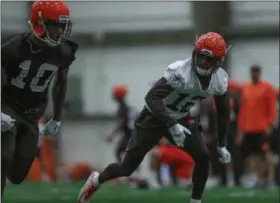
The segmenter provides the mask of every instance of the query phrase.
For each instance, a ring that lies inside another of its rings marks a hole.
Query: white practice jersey
[[[163,100],[166,107],[171,116],[177,119],[186,116],[190,114],[192,115],[199,104],[200,100],[212,95],[223,95],[227,91],[228,83],[228,75],[224,69],[218,67],[217,71],[212,74],[211,80],[208,89],[203,90],[198,77],[194,70],[191,66],[191,58],[181,61],[177,61],[169,65],[167,69],[164,72],[164,77],[172,87],[174,90],[165,98]]]

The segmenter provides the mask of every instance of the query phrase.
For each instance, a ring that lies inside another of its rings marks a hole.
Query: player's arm
[[[220,147],[224,147],[226,144],[226,137],[228,133],[229,129],[230,119],[230,111],[229,96],[227,92],[226,93],[222,95],[218,95],[214,96],[215,100],[216,107],[217,111],[217,118],[218,136],[218,146]]]
[[[61,120],[62,110],[66,94],[67,90],[67,82],[68,68],[64,69],[61,69],[59,70],[55,79],[55,83],[53,87],[53,92],[52,90],[53,96],[54,114],[53,118],[55,121],[59,121]]]
[[[156,83],[150,90],[147,94],[145,98],[146,105],[149,110],[163,123],[168,127],[170,127],[176,124],[177,122],[167,111],[165,106],[163,102],[163,100],[169,93],[173,91],[173,89],[169,83],[168,82],[166,78],[162,77]]]
[[[69,70],[69,68],[75,59],[75,55],[77,48],[78,50],[78,45],[68,40],[67,45],[69,46],[65,46],[66,48],[64,52],[65,57],[62,64],[57,73],[55,83],[53,87],[53,95],[54,115],[53,120],[57,121],[61,121],[62,110],[67,90],[67,78]]]

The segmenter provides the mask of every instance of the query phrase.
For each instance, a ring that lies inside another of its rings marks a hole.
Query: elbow
[[[148,105],[149,106],[150,105],[152,100],[150,95],[148,94],[147,94],[144,99],[147,106]]]

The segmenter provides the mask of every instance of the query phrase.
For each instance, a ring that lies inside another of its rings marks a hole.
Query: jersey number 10
[[[12,78],[11,83],[13,85],[19,88],[24,89],[26,85],[26,83],[30,83],[30,89],[34,92],[44,92],[48,86],[48,85],[50,81],[53,77],[55,73],[58,69],[58,67],[54,65],[45,63],[41,65],[38,69],[37,74],[33,77],[32,77],[31,81],[27,82],[28,74],[30,73],[31,61],[27,60],[22,62],[19,66],[21,70],[19,74],[16,78]]]

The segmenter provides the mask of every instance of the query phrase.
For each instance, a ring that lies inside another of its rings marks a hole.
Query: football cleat
[[[78,198],[78,203],[86,203],[96,191],[97,191],[98,187],[94,185],[94,178],[96,178],[100,175],[99,174],[98,172],[92,172],[91,174],[80,191]]]

